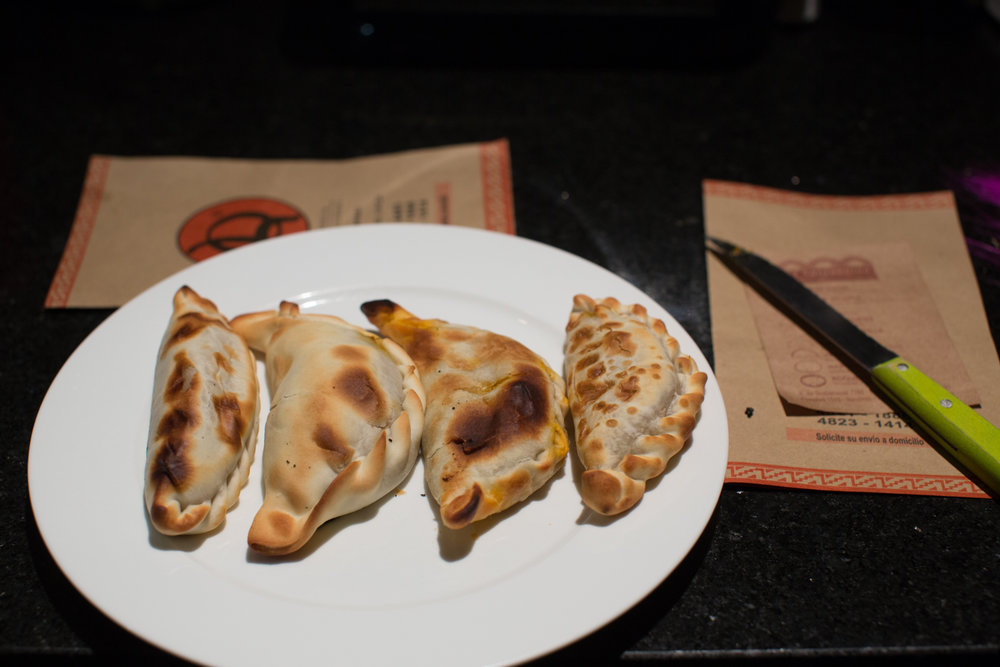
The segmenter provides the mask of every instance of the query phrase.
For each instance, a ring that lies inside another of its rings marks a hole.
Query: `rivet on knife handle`
[[[996,493],[1000,495],[1000,431],[978,413],[902,358],[897,357],[873,368],[874,381],[895,399],[900,407],[930,435],[948,450],[952,456]]]

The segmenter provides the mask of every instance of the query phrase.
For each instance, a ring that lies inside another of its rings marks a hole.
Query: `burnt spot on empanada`
[[[460,496],[451,501],[448,506],[442,509],[449,523],[460,526],[465,525],[472,521],[476,515],[478,509],[483,498],[483,490],[477,482],[470,489]]]
[[[399,329],[400,336],[396,342],[402,346],[410,357],[417,363],[418,367],[425,363],[442,358],[444,351],[437,338],[437,333],[434,320],[417,320],[410,314],[393,301],[386,299],[367,301],[361,305],[361,309],[366,318],[380,330],[389,323],[395,320],[404,320],[415,325]]]
[[[615,389],[615,396],[619,398],[622,402],[629,402],[640,390],[638,375],[631,375],[619,383]]]
[[[582,357],[576,362],[575,367],[576,371],[581,371],[596,364],[600,359],[600,355],[595,352]],[[589,370],[586,372],[592,377],[595,375]]]
[[[363,303],[360,307],[364,315],[377,326],[381,326],[380,322],[392,317],[398,305],[388,299],[379,299]]]
[[[617,355],[622,355],[626,357],[631,357],[635,354],[637,347],[633,340],[630,332],[611,330],[601,339],[601,344],[606,354]]]
[[[220,439],[236,451],[242,448],[242,434],[246,424],[243,415],[249,413],[247,409],[241,406],[238,397],[231,392],[212,398],[218,421],[218,431]]]
[[[480,402],[468,402],[461,405],[449,426],[446,442],[465,457],[488,456],[504,447],[508,442],[541,432],[547,426],[550,407],[547,389],[547,380],[539,369],[523,365],[515,379],[504,384],[495,394]]]
[[[576,330],[570,337],[567,346],[567,352],[576,352],[579,348],[581,346],[589,342],[593,336],[593,328],[584,326]]]
[[[174,363],[164,390],[163,401],[167,409],[157,425],[155,440],[158,444],[150,474],[151,480],[155,485],[161,480],[168,480],[175,488],[182,489],[190,477],[192,465],[186,453],[191,436],[201,422],[196,399],[201,380],[197,370],[182,351],[174,355]]]
[[[211,318],[196,312],[189,312],[181,315],[178,319],[177,324],[171,332],[169,337],[163,348],[165,352],[175,345],[183,341],[194,337],[207,327],[212,326],[223,326],[217,319]]]
[[[188,485],[193,471],[193,467],[187,452],[192,434],[198,426],[200,420],[192,407],[183,404],[172,407],[159,422],[156,434],[156,440],[159,444],[150,471],[150,482],[157,488],[161,482],[166,481],[178,490],[182,490]]]
[[[606,372],[606,368],[604,362],[595,360],[596,363],[592,363],[587,369],[586,373],[587,377],[591,379],[598,378]]]
[[[225,354],[218,352],[214,352],[213,359],[220,370],[229,375],[235,374],[235,371],[229,359],[235,357],[235,352],[229,348],[225,348]]]
[[[193,393],[197,392],[200,386],[200,380],[197,369],[184,352],[180,351],[175,354],[173,358],[174,363],[169,374],[164,391],[163,399],[166,404],[173,404],[184,399],[184,395],[189,392]]]
[[[189,441],[182,438],[177,439],[169,439],[158,449],[150,474],[150,481],[157,485],[161,481],[166,481],[179,490],[183,489],[190,477],[192,465],[185,453]]]
[[[369,369],[363,366],[357,365],[345,368],[333,381],[333,392],[341,397],[361,416],[372,424],[382,423],[388,419],[390,407],[383,391]]]
[[[313,442],[322,449],[329,452],[331,457],[337,466],[341,467],[347,464],[354,456],[354,450],[341,434],[329,425],[321,423],[317,425],[312,434]]]
[[[578,383],[575,388],[575,397],[585,405],[594,403],[615,384],[612,380],[602,379],[585,379]]]

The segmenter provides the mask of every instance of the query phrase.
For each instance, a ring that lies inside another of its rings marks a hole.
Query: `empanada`
[[[324,522],[367,506],[398,485],[412,469],[418,453],[424,413],[424,393],[415,364],[397,344],[330,315],[300,313],[297,305],[283,301],[278,310],[240,315],[231,323],[253,348],[264,353],[271,404],[266,423],[262,465],[264,500],[249,529],[248,542],[254,550],[273,555],[287,554],[301,548]]]
[[[258,429],[259,395],[255,359],[246,344],[212,302],[185,285],[177,291],[173,300],[173,312],[160,347],[155,373],[147,456],[144,496],[151,523],[160,532],[169,535],[201,533],[214,529],[223,522],[227,510],[235,504],[248,477],[255,450]]]
[[[529,497],[556,473],[569,448],[564,419],[567,411],[563,380],[535,353],[511,338],[473,327],[420,319],[388,299],[363,303],[362,311],[381,333],[397,341],[417,363],[427,392],[426,424],[421,445],[427,485],[440,506],[442,522],[449,528],[459,528],[505,509]]]
[[[680,354],[678,342],[669,335],[663,322],[650,317],[642,305],[624,306],[612,297],[597,301],[585,295],[576,295],[566,331],[564,364],[571,412],[574,421],[577,452],[585,468],[581,478],[581,493],[584,503],[601,514],[614,515],[631,508],[643,497],[647,480],[663,473],[669,459],[682,449],[696,423],[704,396],[706,374],[698,371],[692,358]]]

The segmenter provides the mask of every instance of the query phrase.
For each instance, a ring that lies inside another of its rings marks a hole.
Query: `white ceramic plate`
[[[189,660],[217,664],[420,664],[472,666],[515,663],[542,656],[593,632],[641,600],[671,573],[700,536],[714,509],[722,484],[729,445],[723,399],[706,360],[682,327],[645,294],[612,273],[563,251],[517,237],[457,227],[383,224],[313,231],[261,242],[197,264],[148,289],[101,324],[70,357],[54,381],[39,411],[31,441],[28,472],[31,503],[43,539],[66,576],[95,606],[138,637]],[[262,497],[258,456],[240,500],[222,528],[205,537],[164,538],[148,527],[143,502],[143,472],[155,357],[170,312],[173,293],[184,283],[214,301],[226,315],[276,308],[281,299],[297,301],[304,310],[331,313],[370,328],[358,306],[368,299],[391,298],[416,314],[488,328],[522,341],[561,371],[564,327],[576,292],[645,304],[709,376],[702,417],[690,444],[631,512],[609,521],[583,507],[576,486],[580,471],[572,449],[564,470],[526,503],[458,532],[444,528],[424,484],[421,462],[398,490],[370,507],[327,523],[298,555],[279,559],[261,558],[246,549],[246,532]]]

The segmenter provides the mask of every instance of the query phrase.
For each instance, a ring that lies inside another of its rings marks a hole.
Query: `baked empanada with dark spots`
[[[587,506],[604,515],[616,515],[636,505],[646,491],[646,481],[663,473],[670,458],[682,449],[698,420],[707,374],[698,371],[692,358],[683,354],[661,320],[650,317],[642,305],[625,306],[612,297],[597,301],[585,295],[576,295],[566,329],[564,368],[570,409],[575,429],[576,451],[585,468],[580,481],[582,499]]]
[[[381,333],[399,343],[417,363],[427,394],[426,423],[422,440],[422,450],[427,486],[440,506],[443,525],[458,529],[508,508],[528,498],[554,476],[569,450],[565,423],[567,408],[563,380],[536,353],[509,337],[474,327],[451,323],[437,319],[421,319],[389,300],[363,303],[362,311]]]
[[[266,377],[272,400],[266,422],[262,465],[264,500],[249,530],[248,543],[255,551],[276,555],[291,553],[301,548],[324,522],[367,506],[401,483],[415,464],[424,420],[424,392],[415,364],[397,344],[331,315],[301,313],[297,304],[282,302],[278,310],[240,315],[232,320],[233,329],[245,338],[251,347],[265,355]]]
[[[177,291],[173,300],[173,311],[160,347],[156,365],[145,473],[144,496],[151,523],[159,532],[169,535],[205,533],[220,525],[246,483],[254,456],[258,429],[259,391],[254,357],[244,340],[232,330],[229,322],[211,301],[200,296],[185,285]]]

